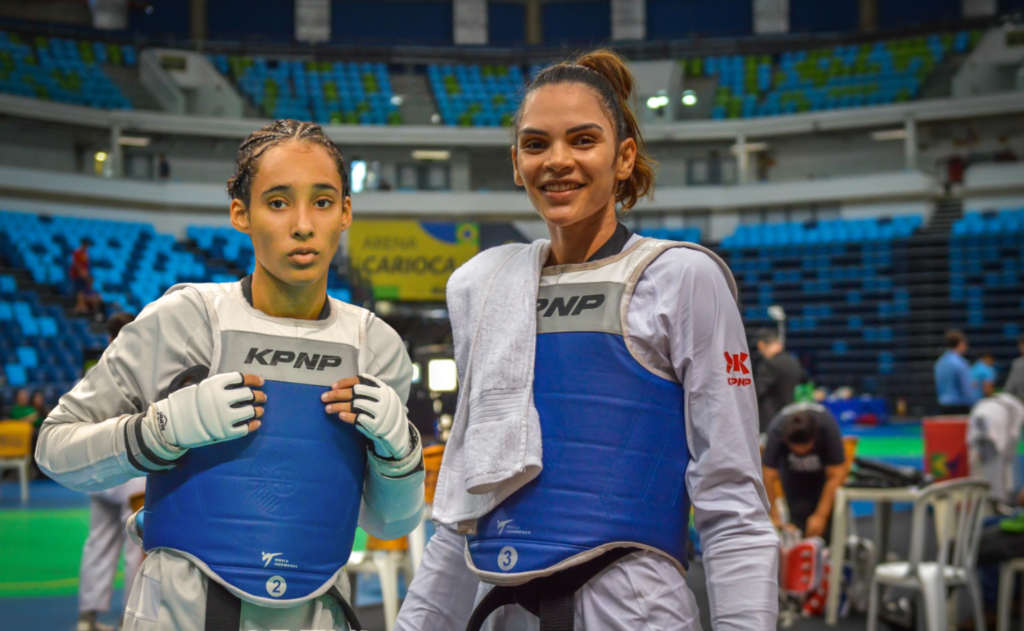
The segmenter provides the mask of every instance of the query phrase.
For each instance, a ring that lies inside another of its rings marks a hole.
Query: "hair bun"
[[[632,96],[634,87],[634,77],[623,59],[614,51],[607,49],[600,49],[586,54],[578,58],[574,63],[594,71],[602,76],[609,82],[616,94],[623,103],[628,103]]]

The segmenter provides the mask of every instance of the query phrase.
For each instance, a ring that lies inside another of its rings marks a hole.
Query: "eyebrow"
[[[282,184],[270,188],[264,191],[263,195],[280,192],[292,192],[292,186],[286,184]],[[326,189],[337,193],[338,189],[334,185],[327,183],[317,183],[312,185],[313,189],[321,190]]]
[[[594,129],[604,132],[603,128],[598,123],[585,123],[566,130],[566,134],[570,134],[589,129]],[[523,134],[528,134],[544,136],[550,136],[549,132],[535,128],[524,128],[518,133]]]

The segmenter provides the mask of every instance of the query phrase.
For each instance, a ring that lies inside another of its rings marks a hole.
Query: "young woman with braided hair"
[[[687,524],[691,502],[704,550],[712,624],[715,630],[767,631],[776,627],[778,541],[772,527],[760,474],[756,398],[750,381],[737,378],[748,352],[731,273],[718,257],[698,245],[650,240],[631,233],[616,217],[654,190],[653,168],[631,107],[633,78],[622,60],[612,51],[599,51],[544,69],[528,86],[515,121],[513,153],[514,177],[549,228],[550,241],[493,248],[477,256],[451,276],[447,296],[462,390],[435,497],[432,518],[439,524],[399,615],[400,631],[650,630],[700,630],[696,602],[685,581]]]
[[[232,226],[251,237],[257,259],[251,275],[236,283],[176,285],[126,326],[98,363],[49,416],[42,427],[37,459],[47,474],[73,490],[96,491],[147,475],[146,507],[129,520],[129,532],[142,542],[148,554],[129,597],[123,630],[214,631],[359,628],[346,601],[349,589],[342,567],[349,557],[356,525],[385,540],[404,536],[419,523],[423,500],[422,452],[418,435],[404,413],[413,367],[395,330],[365,310],[327,297],[327,273],[340,236],[352,220],[347,172],[341,153],[316,124],[281,119],[252,134],[239,148],[236,173],[228,183]]]

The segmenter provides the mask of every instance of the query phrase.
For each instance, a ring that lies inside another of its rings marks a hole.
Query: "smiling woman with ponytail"
[[[535,629],[698,630],[700,615],[687,583],[687,527],[691,506],[703,546],[713,629],[765,631],[776,628],[778,541],[770,521],[760,470],[757,406],[753,386],[730,386],[728,358],[747,356],[746,337],[736,302],[736,285],[726,264],[702,246],[640,237],[619,222],[618,215],[653,194],[655,171],[632,107],[634,79],[624,61],[612,51],[600,50],[543,69],[527,87],[514,125],[513,176],[547,226],[551,240],[486,250],[457,271],[448,284],[448,301],[462,392],[438,483],[433,515],[439,526],[403,605],[397,628],[403,631],[505,631]]]

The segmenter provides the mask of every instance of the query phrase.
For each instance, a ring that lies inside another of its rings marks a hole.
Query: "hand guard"
[[[175,448],[191,448],[242,437],[248,433],[247,423],[256,418],[254,392],[243,384],[244,380],[240,372],[232,372],[213,376],[199,383],[174,392],[165,399],[154,404],[147,418],[149,428],[162,442]]]
[[[352,411],[357,414],[354,427],[374,443],[375,451],[378,456],[385,459],[400,460],[408,454],[411,448],[409,426],[404,406],[394,389],[372,377],[365,375],[359,375],[360,383],[353,386]]]

